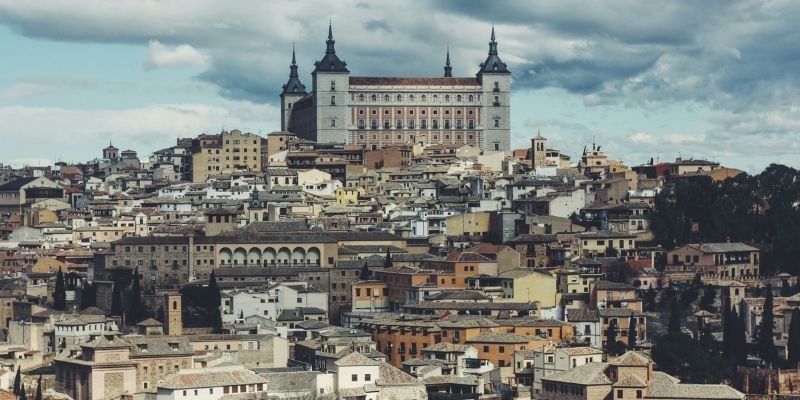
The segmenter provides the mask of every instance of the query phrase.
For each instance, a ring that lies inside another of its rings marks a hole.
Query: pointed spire
[[[444,77],[452,77],[452,69],[450,59],[449,48],[449,44],[448,46],[446,56],[446,62],[444,68]]]
[[[489,55],[496,55],[498,54],[497,49],[497,45],[494,25],[492,25],[491,36],[489,44]]]
[[[328,38],[326,42],[327,45],[326,54],[335,54],[335,46],[334,48],[335,40],[333,39],[332,28],[332,21],[329,21],[329,29]]]
[[[292,58],[291,65],[296,65],[295,47],[295,43],[293,41],[292,48]]]

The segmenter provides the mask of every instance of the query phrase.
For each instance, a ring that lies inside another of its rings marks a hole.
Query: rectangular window
[[[335,127],[336,125],[336,121],[333,117],[330,121],[330,125],[331,127]]]
[[[336,90],[335,81],[330,81],[330,85],[331,91],[335,91]]]
[[[352,382],[356,382],[357,380],[357,374],[352,374],[351,376],[351,380]]]
[[[335,95],[331,95],[330,100],[330,105],[336,105],[336,97]]]

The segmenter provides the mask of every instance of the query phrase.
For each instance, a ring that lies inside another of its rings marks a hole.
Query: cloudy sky
[[[278,94],[288,75],[292,43],[296,43],[301,79],[309,86],[312,63],[323,55],[328,22],[332,19],[337,51],[355,75],[439,76],[446,47],[450,47],[455,75],[472,76],[485,56],[492,22],[496,27],[500,55],[513,72],[512,144],[522,148],[538,130],[556,147],[575,158],[593,139],[613,157],[635,165],[653,158],[669,161],[677,156],[711,159],[755,173],[773,161],[800,168],[800,4],[794,0],[733,1],[488,1],[229,1],[55,0],[0,0],[0,162],[16,164],[83,160],[95,157],[108,142],[145,153],[174,144],[176,137],[236,128],[265,134],[279,129]]]

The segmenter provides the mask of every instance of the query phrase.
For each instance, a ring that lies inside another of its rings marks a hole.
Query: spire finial
[[[295,48],[295,44],[293,41],[292,48],[292,59],[291,63],[292,65],[296,65]]]
[[[335,54],[335,46],[334,48],[335,40],[333,39],[332,28],[332,20],[330,20],[329,23],[329,28],[328,39],[326,42],[327,46],[326,53],[331,54]]]
[[[491,36],[489,44],[489,55],[497,55],[497,44],[496,40],[494,24],[492,24]]]
[[[449,47],[449,42],[447,46],[446,57],[446,62],[444,68],[444,77],[452,77],[452,69],[450,60]]]

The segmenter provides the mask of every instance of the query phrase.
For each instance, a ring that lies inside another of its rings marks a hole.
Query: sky
[[[709,159],[756,174],[772,162],[800,167],[800,2],[791,0],[725,0],[648,2],[634,0],[580,1],[454,1],[315,1],[95,0],[0,0],[0,164],[37,165],[58,161],[77,162],[95,158],[109,142],[122,149],[134,149],[142,156],[175,144],[176,138],[236,129],[265,134],[280,129],[279,93],[288,76],[292,45],[296,47],[301,80],[310,88],[313,62],[323,57],[329,22],[333,25],[337,54],[346,61],[353,76],[441,76],[446,51],[449,46],[454,76],[474,76],[486,55],[492,24],[496,30],[500,56],[512,72],[512,148],[530,147],[529,139],[539,132],[550,140],[549,145],[577,159],[584,147],[596,143],[611,157],[635,166],[653,159],[667,162],[677,157]]]

